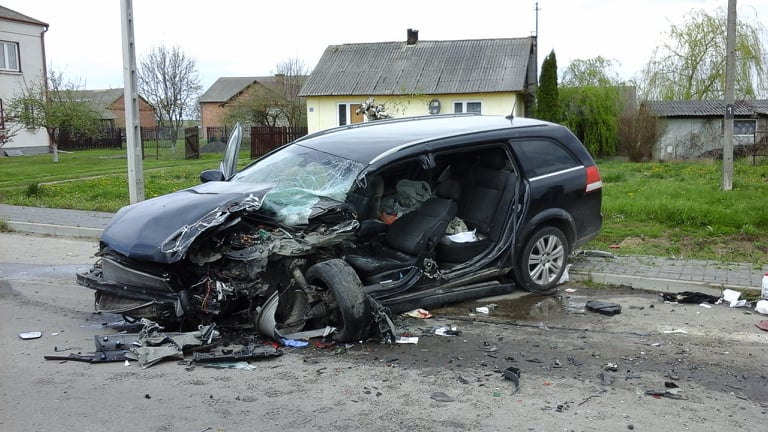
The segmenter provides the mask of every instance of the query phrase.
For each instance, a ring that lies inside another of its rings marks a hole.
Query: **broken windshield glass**
[[[306,224],[314,206],[323,198],[343,202],[355,179],[363,167],[361,163],[300,146],[295,145],[286,148],[263,159],[234,176],[232,181],[246,183],[268,183],[275,186],[263,197],[262,208],[274,213],[276,219],[287,225],[295,225]]]

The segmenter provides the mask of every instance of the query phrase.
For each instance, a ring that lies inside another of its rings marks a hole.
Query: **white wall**
[[[21,72],[0,71],[0,98],[2,98],[4,107],[13,99],[19,95],[23,88],[24,82],[39,83],[44,76],[44,51],[41,34],[44,30],[44,26],[19,23],[0,19],[0,40],[19,43],[19,56]],[[48,136],[44,129],[30,130],[22,126],[12,141],[4,145],[2,149],[25,148],[48,148]],[[6,128],[10,129],[13,125],[6,124]]]
[[[480,94],[456,94],[431,96],[427,95],[409,96],[375,96],[375,104],[383,103],[390,114],[396,118],[429,115],[428,103],[433,99],[438,99],[441,105],[441,114],[453,113],[453,103],[457,101],[478,101],[482,103],[482,115],[507,115],[513,112],[516,117],[523,115],[525,107],[522,95],[514,93],[482,93]],[[348,96],[324,96],[322,97],[307,97],[307,108],[308,132],[310,133],[338,126],[338,104],[342,103],[353,104],[359,104],[365,101],[366,97]]]
[[[692,118],[669,118],[662,121],[666,127],[664,135],[660,139],[654,152],[654,158],[658,160],[670,160],[697,157],[705,152],[723,147],[722,118],[708,118],[704,119]],[[734,135],[734,145],[753,144],[755,139],[754,135]]]

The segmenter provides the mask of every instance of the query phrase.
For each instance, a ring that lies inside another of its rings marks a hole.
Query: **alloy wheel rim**
[[[565,257],[564,246],[560,239],[556,236],[552,235],[545,235],[536,242],[531,250],[528,261],[529,276],[533,282],[539,285],[546,285],[552,282],[558,275],[563,266]]]

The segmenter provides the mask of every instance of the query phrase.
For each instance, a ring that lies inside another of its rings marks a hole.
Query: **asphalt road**
[[[0,234],[0,342],[0,431],[102,431],[106,430],[201,431],[291,430],[440,431],[478,430],[583,431],[630,430],[676,431],[729,430],[763,431],[768,417],[768,334],[754,325],[767,317],[721,305],[710,307],[662,303],[657,293],[617,289],[594,289],[576,285],[564,285],[559,295],[545,298],[520,294],[503,299],[490,299],[430,311],[435,317],[427,320],[397,317],[399,331],[418,337],[418,344],[382,345],[374,341],[345,347],[288,349],[282,356],[251,363],[251,370],[190,367],[169,360],[142,370],[136,363],[90,363],[44,360],[45,355],[93,352],[95,335],[112,335],[119,331],[106,325],[120,317],[92,314],[92,292],[75,284],[74,273],[91,265],[97,242],[16,234]],[[580,303],[596,299],[621,304],[622,313],[612,316],[576,311]],[[521,370],[519,389],[500,372],[511,366]],[[436,336],[434,328],[453,325],[462,333],[457,336]],[[41,331],[40,339],[22,340],[19,332]],[[677,386],[676,394],[654,397],[646,391],[668,392],[667,386]],[[477,314],[475,307],[497,304],[490,314]]]

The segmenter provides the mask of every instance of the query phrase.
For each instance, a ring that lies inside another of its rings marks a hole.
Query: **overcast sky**
[[[154,47],[177,45],[197,63],[204,90],[220,76],[270,76],[279,62],[296,57],[312,70],[328,45],[348,43],[398,41],[405,40],[407,28],[419,30],[420,40],[444,40],[525,37],[536,33],[535,0],[478,0],[467,2],[420,0],[339,1],[331,0],[257,1],[251,0],[133,0],[136,57],[140,59]],[[602,56],[616,61],[616,73],[629,80],[639,72],[672,23],[680,23],[690,11],[700,9],[713,13],[718,7],[727,9],[728,0],[538,0],[539,67],[545,55],[555,49],[560,72],[573,60]],[[88,89],[123,88],[120,0],[0,0],[0,4],[51,25],[45,36],[48,64],[71,80],[83,82]],[[737,0],[740,19],[759,20],[768,28],[768,0]]]

